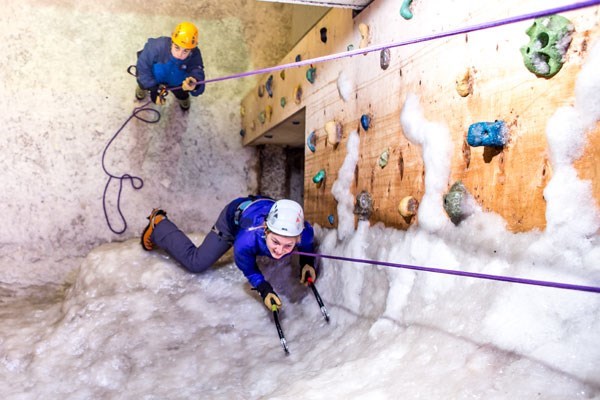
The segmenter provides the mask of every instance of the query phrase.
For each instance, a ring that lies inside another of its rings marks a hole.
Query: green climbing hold
[[[530,38],[529,43],[520,49],[525,65],[529,71],[539,77],[550,78],[557,74],[564,64],[564,57],[570,45],[574,28],[573,24],[566,18],[559,15],[553,15],[536,19],[531,27],[527,29],[526,33]]]
[[[281,107],[284,108],[286,106],[287,102],[285,97],[281,97],[280,102]]]
[[[320,187],[324,180],[326,176],[326,173],[324,169],[321,169],[314,175],[312,179],[313,181],[317,186],[318,187]]]

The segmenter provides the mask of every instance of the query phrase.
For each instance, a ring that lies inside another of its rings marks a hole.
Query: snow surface
[[[231,261],[198,275],[186,273],[162,251],[144,252],[136,239],[97,246],[63,285],[49,284],[23,288],[0,284],[1,317],[0,334],[0,398],[5,399],[394,399],[600,399],[600,294],[488,281],[352,263],[324,260],[317,285],[332,317],[330,325],[324,321],[310,292],[297,284],[297,271],[283,263],[265,262],[264,272],[284,301],[281,320],[292,355],[284,356],[270,314]],[[585,133],[600,120],[599,78],[600,46],[594,46],[577,82],[575,106],[558,109],[546,128],[554,174],[545,191],[548,227],[544,232],[510,234],[498,215],[477,211],[458,226],[451,224],[440,208],[439,193],[447,182],[449,166],[442,159],[448,151],[443,122],[427,122],[419,111],[419,98],[410,96],[400,119],[411,140],[422,145],[426,169],[426,197],[419,210],[419,225],[404,232],[362,221],[354,229],[341,219],[353,217],[346,201],[338,214],[344,233],[316,227],[321,253],[585,285],[600,286],[600,221],[589,183],[580,180],[571,165],[585,144]],[[349,166],[356,157],[356,137],[347,146]],[[349,192],[349,181],[340,179],[339,193],[343,196]]]

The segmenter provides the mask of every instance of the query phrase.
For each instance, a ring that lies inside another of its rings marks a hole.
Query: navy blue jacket
[[[142,51],[138,55],[137,66],[137,79],[140,85],[144,89],[150,89],[155,88],[160,84],[164,84],[170,87],[180,86],[185,79],[190,76],[194,77],[198,81],[205,81],[204,66],[200,50],[196,46],[185,60],[179,60],[173,57],[171,53],[171,37],[149,38]],[[198,96],[204,92],[205,84],[196,85],[196,89],[190,92],[194,96]]]

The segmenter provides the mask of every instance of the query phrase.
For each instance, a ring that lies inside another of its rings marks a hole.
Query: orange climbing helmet
[[[172,42],[178,46],[185,49],[192,49],[196,47],[198,43],[198,30],[195,25],[189,22],[182,22],[176,26],[172,34]]]

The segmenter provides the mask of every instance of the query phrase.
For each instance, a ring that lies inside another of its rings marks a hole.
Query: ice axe
[[[321,298],[312,278],[313,277],[308,277],[307,280],[308,283],[313,292],[317,302],[323,315],[325,319],[328,323],[330,322],[330,318],[327,310]]]

